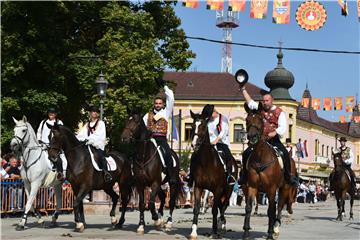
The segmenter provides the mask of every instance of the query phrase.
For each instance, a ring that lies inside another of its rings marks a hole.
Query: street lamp
[[[99,75],[99,77],[96,81],[97,87],[97,94],[99,95],[100,99],[100,119],[103,120],[103,100],[106,96],[106,92],[108,84],[108,83],[105,79],[103,74],[102,71]]]
[[[239,134],[240,139],[240,143],[242,143],[242,150],[244,153],[244,145],[246,141],[247,137],[247,133],[245,129],[242,127],[242,129],[240,129]]]

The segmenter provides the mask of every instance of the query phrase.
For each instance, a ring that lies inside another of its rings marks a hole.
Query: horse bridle
[[[25,123],[26,131],[23,137],[22,138],[18,137],[20,136],[14,135],[14,140],[15,138],[17,142],[21,144],[22,145],[20,145],[22,149],[24,146],[24,140],[25,138],[28,134],[28,127]],[[22,126],[17,126],[14,128],[20,127],[24,127]]]

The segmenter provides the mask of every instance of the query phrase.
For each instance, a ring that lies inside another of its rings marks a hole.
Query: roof
[[[167,81],[172,81],[176,83],[175,94],[176,99],[183,100],[245,100],[242,94],[239,90],[239,86],[234,79],[233,75],[228,73],[210,72],[165,72],[163,79]],[[248,82],[246,85],[247,90],[254,100],[262,100],[262,93],[266,91]]]

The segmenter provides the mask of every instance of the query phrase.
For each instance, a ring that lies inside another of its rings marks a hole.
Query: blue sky
[[[360,51],[360,25],[358,21],[356,5],[356,1],[349,1],[349,15],[345,17],[340,15],[340,8],[337,1],[320,1],[327,10],[327,21],[321,29],[316,31],[307,31],[300,28],[294,18],[297,7],[302,3],[298,1],[291,1],[291,19],[289,24],[280,25],[272,23],[272,0],[269,3],[267,19],[250,19],[250,2],[247,1],[245,11],[241,13],[239,18],[240,26],[232,31],[234,42],[274,46],[278,46],[278,41],[282,41],[284,47],[314,48],[318,49],[356,51]],[[295,84],[290,90],[291,96],[300,101],[307,82],[313,97],[328,97],[343,96],[345,104],[345,96],[354,96],[358,93],[360,99],[360,56],[352,54],[338,54],[288,51],[284,50],[283,65],[295,75]],[[233,45],[233,72],[240,68],[246,69],[250,77],[250,82],[265,89],[264,78],[267,72],[271,70],[276,66],[277,60],[276,56],[277,50],[243,47]],[[184,8],[180,1],[175,8],[176,13],[182,22],[182,27],[185,31],[187,36],[208,38],[222,41],[222,29],[215,27],[216,17],[215,11],[206,10],[206,1],[202,1],[197,9]],[[191,49],[197,56],[189,70],[194,71],[217,72],[221,71],[221,59],[222,45],[198,40],[188,40]],[[325,112],[321,110],[317,114],[329,120],[338,121],[340,115],[351,115],[342,111],[334,111]]]

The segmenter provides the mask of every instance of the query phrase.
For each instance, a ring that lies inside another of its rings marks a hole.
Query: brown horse
[[[245,208],[246,213],[243,227],[244,231],[243,238],[247,239],[250,235],[249,231],[250,229],[250,219],[253,202],[255,199],[260,188],[265,191],[269,200],[269,204],[267,214],[269,219],[268,224],[268,232],[267,239],[273,239],[275,221],[281,221],[276,219],[276,206],[275,197],[278,189],[283,186],[284,182],[283,172],[277,159],[277,156],[273,148],[266,140],[263,136],[263,118],[261,114],[262,109],[262,105],[260,102],[257,110],[252,110],[248,108],[247,104],[245,104],[245,109],[248,114],[246,121],[247,135],[250,143],[254,149],[247,162],[248,174],[246,207]]]
[[[345,211],[345,202],[346,194],[349,193],[350,197],[350,220],[354,219],[353,218],[353,211],[352,211],[355,193],[351,190],[351,183],[350,176],[346,171],[340,152],[336,152],[338,153],[332,153],[334,164],[334,173],[330,183],[331,187],[334,191],[337,203],[338,213],[336,220],[341,221],[343,220],[343,214]]]
[[[217,220],[218,210],[220,210],[220,221],[223,223],[221,227],[224,232],[226,229],[226,220],[224,214],[229,202],[233,187],[227,184],[225,171],[217,150],[211,144],[207,124],[208,122],[200,114],[194,114],[191,110],[191,116],[194,120],[192,126],[193,139],[192,144],[194,151],[191,157],[190,170],[194,184],[194,208],[193,212],[194,214],[191,235],[190,233],[190,238],[195,239],[197,238],[197,232],[198,216],[200,212],[200,203],[203,190],[206,189],[212,192],[214,196],[212,210],[213,217],[212,230],[213,236],[218,237],[218,224]]]
[[[162,216],[163,218],[163,210],[166,196],[164,192],[161,188],[161,185],[165,182],[166,178],[162,181],[162,163],[156,147],[152,141],[148,130],[140,114],[136,112],[133,112],[127,121],[124,129],[121,135],[121,139],[126,143],[130,143],[134,142],[137,150],[133,165],[133,169],[135,180],[135,185],[139,194],[139,199],[140,217],[139,226],[137,230],[138,233],[143,234],[145,226],[144,213],[145,208],[144,197],[144,191],[147,186],[151,188],[149,207],[156,227],[160,228],[163,223]],[[170,214],[165,225],[166,230],[170,230],[172,226],[172,214],[175,207],[176,200],[180,187],[179,183],[180,179],[175,183],[170,183]],[[157,214],[155,207],[155,198],[158,194],[161,202],[159,210],[159,214]],[[175,171],[179,174],[179,159],[174,151],[172,155],[176,161]]]

